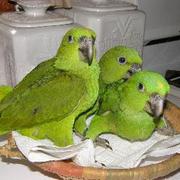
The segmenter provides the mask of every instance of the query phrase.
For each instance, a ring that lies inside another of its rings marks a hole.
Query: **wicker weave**
[[[76,180],[80,179],[85,180],[90,180],[94,179],[101,180],[115,180],[119,179],[126,180],[149,180],[154,179],[168,175],[173,172],[179,169],[180,169],[180,154],[176,154],[170,158],[160,163],[137,168],[125,169],[114,169],[92,168],[88,168],[79,166],[69,161],[59,161],[43,163],[39,163],[33,164],[46,172],[49,172],[57,175],[61,179],[68,179]],[[164,113],[164,115],[174,129],[177,134],[180,133],[180,108],[176,107],[173,103],[167,102],[166,107]],[[21,153],[17,150],[13,140],[10,138],[9,144],[4,147],[0,149],[0,154],[5,156],[8,157],[12,157],[17,156],[24,159],[24,158]]]
[[[119,179],[126,180],[147,180],[154,179],[165,176],[176,170],[180,168],[180,155],[176,155],[161,163],[138,168],[124,169],[120,170],[116,169],[112,170],[110,169],[94,168],[86,168],[80,167],[74,164],[65,162],[53,162],[49,163],[35,164],[38,166],[42,169],[49,172],[56,174],[61,178],[66,179],[76,179],[89,180],[93,179],[108,180],[115,180]]]

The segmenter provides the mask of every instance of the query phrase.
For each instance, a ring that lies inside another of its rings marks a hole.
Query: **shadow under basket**
[[[74,163],[70,161],[57,161],[42,163],[32,163],[37,167],[44,171],[44,172],[48,172],[59,177],[59,179],[70,179],[74,180],[78,179],[89,180],[95,179],[102,180],[115,180],[119,179],[126,180],[145,180],[156,179],[160,177],[163,177],[179,169],[180,169],[180,154],[175,154],[177,155],[172,156],[168,159],[160,163],[150,165],[142,167],[126,169],[111,169],[99,168],[83,167],[79,166]],[[170,125],[174,130],[176,134],[180,134],[180,108],[168,101],[167,101],[165,110],[164,111],[164,116]],[[18,157],[25,159],[23,155],[19,152],[15,144],[13,139],[10,137],[7,145],[3,146],[0,150],[0,155],[7,158]]]

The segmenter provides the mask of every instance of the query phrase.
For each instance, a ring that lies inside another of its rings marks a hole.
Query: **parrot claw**
[[[75,130],[76,137],[77,135],[80,139],[84,140],[84,136],[80,133],[76,131]]]
[[[106,149],[108,149],[112,150],[112,147],[110,145],[108,140],[98,137],[97,139],[96,137],[95,144],[96,146],[100,146]]]
[[[107,166],[103,163],[101,163],[96,160],[95,159],[95,163],[97,163],[101,164],[102,167],[106,167]]]
[[[173,136],[175,133],[174,129],[172,127],[168,126],[166,127],[157,129],[157,132],[162,135],[169,136]]]
[[[112,147],[110,145],[108,140],[98,137],[97,137],[95,141],[94,142],[95,146],[100,146],[106,149],[108,149],[112,150]],[[76,131],[75,132],[76,136],[77,136],[83,140],[83,141],[87,139],[87,138],[83,136],[83,135]]]
[[[110,145],[108,140],[98,137],[97,137],[95,141],[94,142],[95,146],[100,146],[106,149],[108,149],[112,150],[112,147]],[[83,140],[87,140],[86,139],[83,135],[76,131],[75,130],[75,134],[80,138]]]
[[[175,135],[175,131],[174,130],[171,126],[167,121],[165,121],[166,125],[165,127],[161,128],[157,128],[157,132],[162,135],[168,136],[172,136]]]

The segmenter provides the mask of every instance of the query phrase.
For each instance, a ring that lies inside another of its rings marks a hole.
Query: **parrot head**
[[[136,50],[132,48],[130,48],[123,46],[117,46],[108,50],[101,58],[99,63],[101,71],[100,78],[101,76],[102,81],[106,84],[112,83],[122,79],[126,79],[130,76],[136,72],[141,70],[142,62],[142,58],[141,58]]]
[[[91,66],[92,62],[96,59],[95,56],[95,43],[96,35],[94,31],[90,29],[83,27],[75,27],[71,29],[64,35],[64,36],[59,49],[58,50],[56,57],[58,59],[59,57],[59,63],[63,62],[66,68],[69,67],[78,67]]]
[[[168,83],[164,78],[163,76],[157,73],[150,71],[143,71],[139,72],[135,73],[137,74],[132,75],[132,77],[123,84],[122,85],[121,89],[121,93],[120,95],[122,99],[121,102],[126,106],[123,106],[127,109],[130,108],[131,110],[138,111],[145,111],[149,114],[154,117],[158,117],[163,113],[164,101],[166,97],[170,90],[170,87]]]

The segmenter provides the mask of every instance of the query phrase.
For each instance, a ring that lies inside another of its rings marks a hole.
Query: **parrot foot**
[[[103,163],[101,163],[96,160],[95,159],[95,163],[97,163],[101,164],[102,167],[106,167],[107,166]]]
[[[112,147],[110,145],[108,140],[98,137],[97,137],[95,141],[94,142],[95,146],[100,146],[106,149],[108,149],[112,150]],[[84,140],[88,139],[86,138],[81,134],[80,133],[75,131],[75,134],[80,138],[83,140]]]
[[[157,132],[162,135],[168,136],[172,136],[175,135],[175,131],[167,121],[165,121],[166,126],[161,128],[157,128]]]
[[[168,127],[157,129],[157,132],[162,135],[169,136],[173,136],[175,133],[174,129],[172,127],[168,126]]]
[[[108,149],[112,150],[112,148],[109,144],[109,141],[105,139],[101,138],[97,137],[99,138],[95,138],[97,139],[94,141],[95,146],[100,146],[106,149]],[[88,139],[86,138],[81,134],[75,131],[75,133],[80,139],[84,140]]]
[[[108,140],[98,137],[97,137],[94,143],[95,143],[96,146],[100,146],[106,149],[108,149],[112,150],[112,147],[110,145]]]
[[[84,136],[80,133],[76,131],[73,132],[77,135],[75,136],[77,136],[81,139],[84,140]]]

